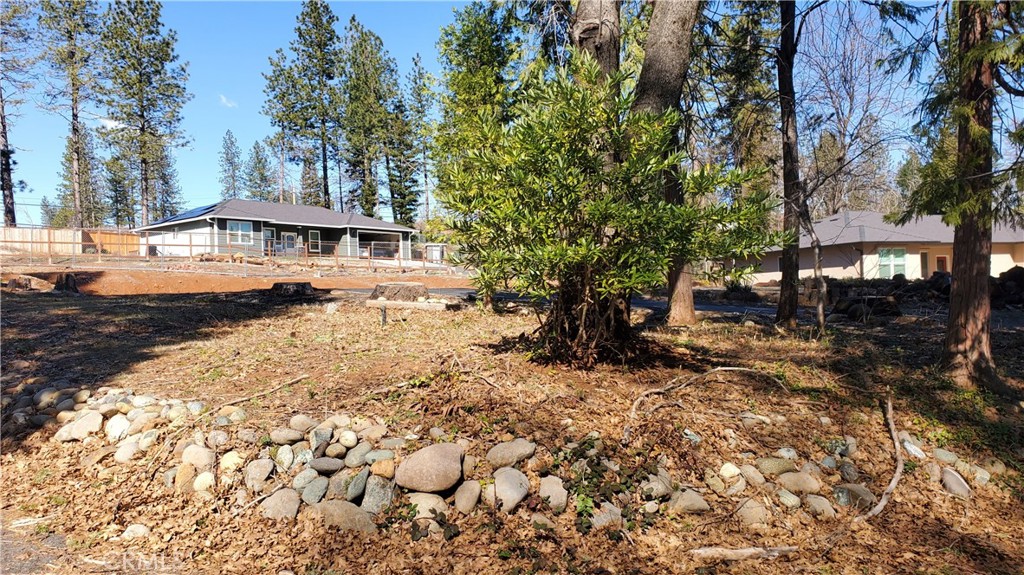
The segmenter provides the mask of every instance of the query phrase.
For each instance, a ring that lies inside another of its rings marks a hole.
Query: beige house
[[[904,274],[907,279],[928,278],[935,271],[951,271],[953,262],[953,228],[944,224],[939,216],[927,216],[902,226],[886,223],[882,214],[868,211],[846,211],[817,222],[813,226],[822,244],[823,274],[833,278],[890,278],[897,274]],[[996,275],[1015,266],[1024,266],[1024,229],[997,224],[993,231],[992,274]],[[762,259],[759,270],[750,279],[754,284],[781,280],[781,249],[767,253]],[[800,234],[800,277],[813,276],[814,262],[809,236]]]

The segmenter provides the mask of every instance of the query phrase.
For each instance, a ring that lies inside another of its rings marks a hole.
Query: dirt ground
[[[734,515],[738,498],[706,493],[712,511],[702,515],[635,517],[627,531],[579,533],[570,512],[557,516],[554,532],[535,529],[525,508],[507,517],[484,511],[456,519],[462,533],[449,541],[433,537],[411,541],[408,521],[393,515],[389,526],[372,536],[326,531],[303,511],[295,523],[270,523],[254,509],[234,515],[226,488],[215,503],[169,493],[158,483],[168,461],[146,459],[134,467],[110,464],[96,472],[79,469],[85,446],[50,442],[52,427],[6,436],[0,445],[0,484],[5,572],[18,565],[25,572],[311,573],[636,573],[915,573],[1024,573],[1024,421],[1018,411],[985,394],[957,389],[934,368],[943,329],[932,320],[907,318],[880,326],[841,327],[824,342],[781,336],[764,319],[747,326],[731,317],[712,317],[693,329],[673,333],[642,325],[650,353],[583,372],[532,361],[522,338],[537,326],[531,313],[401,311],[382,327],[378,311],[363,308],[359,296],[321,294],[306,299],[276,300],[257,290],[237,293],[163,294],[106,297],[4,292],[2,304],[4,387],[26,378],[65,379],[91,387],[114,386],[164,398],[199,399],[213,405],[256,393],[305,373],[304,382],[246,405],[250,427],[269,430],[299,412],[321,417],[339,412],[382,417],[395,432],[423,433],[434,425],[471,442],[469,453],[482,458],[488,447],[510,436],[525,436],[551,452],[596,430],[608,453],[626,468],[640,469],[660,459],[679,483],[703,486],[704,471],[794,446],[808,460],[820,461],[830,441],[852,434],[861,446],[856,461],[873,493],[881,494],[894,472],[893,448],[879,402],[891,391],[897,424],[933,447],[942,446],[974,461],[997,455],[1011,470],[964,501],[951,497],[917,465],[909,466],[884,512],[867,522],[854,522],[855,511],[837,507],[839,518],[828,522],[782,510],[767,492],[747,491],[773,505],[770,526],[756,531],[743,527]],[[777,559],[705,565],[691,558],[690,549],[710,545],[732,547],[793,545],[799,551]],[[997,363],[1019,389],[1024,389],[1024,330],[1008,329],[994,334]],[[718,366],[743,366],[771,376],[721,373],[640,405],[636,420],[628,416],[633,402],[643,392]],[[157,277],[128,275],[143,285],[188,286],[197,276],[162,273]],[[318,287],[371,287],[381,278],[337,278],[309,279]],[[152,527],[149,540],[120,541],[116,535],[136,521]],[[739,420],[743,411],[765,416],[773,423],[746,428]],[[228,286],[271,280],[230,278]],[[106,286],[106,271],[84,286]],[[826,486],[839,482],[826,472]],[[20,553],[27,562],[7,562]],[[415,281],[459,281],[426,277]],[[702,438],[693,445],[686,431]]]
[[[179,264],[163,270],[94,268],[40,271],[36,268],[5,268],[3,274],[4,281],[15,275],[29,275],[53,283],[60,272],[74,273],[81,293],[100,296],[158,294],[219,293],[240,292],[271,287],[276,282],[309,282],[317,289],[339,289],[372,288],[379,283],[399,281],[421,282],[429,288],[454,288],[471,287],[468,277],[438,272],[372,273],[361,269],[343,273],[329,272],[318,276],[315,272],[299,270],[289,275],[242,275],[241,266],[226,264],[204,263],[200,264]],[[262,270],[247,270],[248,274],[257,274]]]

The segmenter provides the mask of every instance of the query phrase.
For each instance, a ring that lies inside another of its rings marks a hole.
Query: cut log
[[[7,286],[9,289],[22,291],[34,289],[33,288],[31,280],[26,276],[13,277],[7,282]]]
[[[391,301],[408,301],[413,302],[417,301],[421,298],[428,299],[429,295],[427,288],[421,283],[413,282],[393,282],[378,284],[370,296],[369,300],[378,300],[382,298]]]
[[[270,290],[271,294],[282,296],[302,296],[315,294],[310,282],[278,282],[273,284]]]
[[[71,293],[79,293],[77,282],[75,275],[71,273],[60,273],[57,278],[54,289],[56,291]]]

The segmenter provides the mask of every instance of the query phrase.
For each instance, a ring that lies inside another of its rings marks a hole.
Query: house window
[[[309,230],[308,235],[308,251],[313,252],[321,252],[321,235],[320,231],[316,230]]]
[[[937,271],[942,272],[948,272],[948,260],[946,256],[936,256],[936,267]]]
[[[227,222],[228,238],[229,243],[246,244],[253,244],[253,236],[252,223],[245,221],[234,221],[230,220]]]
[[[879,248],[879,278],[891,279],[894,275],[901,274],[905,275],[906,269],[906,248]]]
[[[174,239],[178,239],[179,227],[173,227],[172,230],[172,238]]]

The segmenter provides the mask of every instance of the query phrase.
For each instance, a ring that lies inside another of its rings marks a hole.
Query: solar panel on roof
[[[213,204],[211,205],[195,208],[163,219],[148,225],[152,226],[195,218],[199,217],[215,208],[219,204]]]

